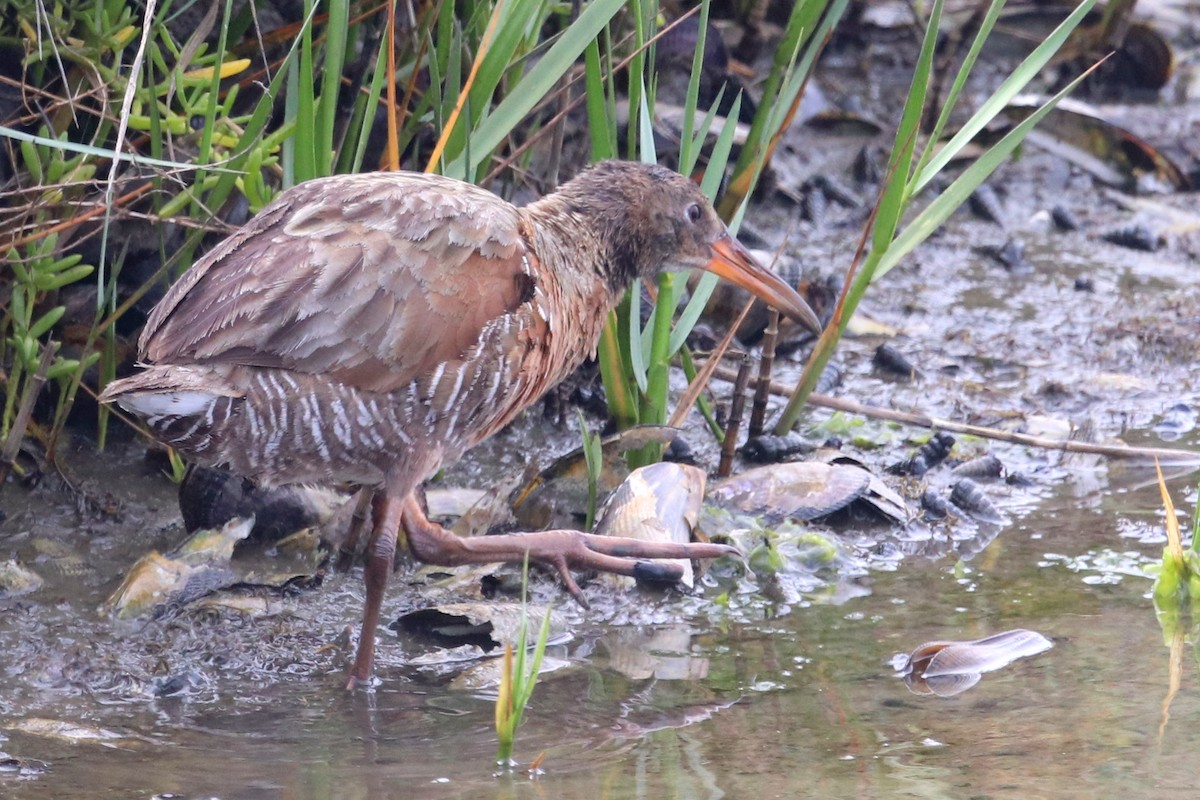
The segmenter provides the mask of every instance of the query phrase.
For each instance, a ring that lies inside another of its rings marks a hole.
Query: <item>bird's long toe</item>
[[[677,582],[683,577],[683,569],[674,559],[704,559],[739,554],[738,550],[732,546],[706,543],[692,543],[688,544],[649,542],[621,537],[603,536],[568,530],[556,530],[529,534],[515,534],[507,536],[523,555],[527,553],[530,560],[548,564],[557,571],[565,587],[575,600],[587,609],[589,603],[574,578],[572,571],[603,572],[628,576],[639,580],[663,583]]]
[[[738,549],[729,545],[711,543],[692,543],[652,542],[616,536],[605,536],[590,534],[580,534],[584,539],[585,547],[594,552],[626,559],[711,559],[731,555],[739,555]]]

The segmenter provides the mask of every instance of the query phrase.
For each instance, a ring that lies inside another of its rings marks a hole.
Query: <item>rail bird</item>
[[[416,493],[424,480],[503,427],[594,353],[607,315],[630,284],[666,269],[704,268],[741,285],[816,332],[821,328],[815,314],[788,284],[760,266],[731,235],[696,185],[667,168],[630,162],[601,162],[529,206],[517,207],[472,184],[433,175],[401,172],[344,175],[309,181],[286,191],[186,272],[153,310],[138,342],[142,371],[111,383],[101,395],[143,420],[155,437],[197,463],[220,465],[261,484],[348,484],[373,490],[363,626],[349,682],[352,687],[370,678],[381,603],[393,563],[399,527],[404,526],[412,553],[420,561],[443,565],[531,560],[554,566],[573,595],[582,599],[571,569],[636,575],[650,558],[712,558],[733,551],[723,545],[646,543],[563,530],[461,538],[427,519]]]

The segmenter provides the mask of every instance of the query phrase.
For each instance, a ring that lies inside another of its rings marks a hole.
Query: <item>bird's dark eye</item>
[[[685,215],[688,221],[693,224],[700,221],[702,214],[700,204],[694,203],[688,206],[685,211]]]

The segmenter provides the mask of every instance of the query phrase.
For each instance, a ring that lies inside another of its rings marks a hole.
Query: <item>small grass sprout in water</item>
[[[527,648],[528,626],[528,556],[522,571],[522,608],[515,651],[511,643],[505,645],[500,684],[495,709],[496,728],[498,736],[497,766],[500,774],[511,771],[516,765],[512,758],[515,735],[535,686],[549,636],[551,613],[547,607],[531,658]],[[531,774],[536,772],[543,756],[539,756],[530,768]]]
[[[172,448],[168,448],[167,455],[170,471],[166,473],[171,482],[177,486],[182,484],[187,473],[188,465],[179,453]]]
[[[589,431],[582,412],[577,410],[577,418],[581,433],[588,483],[588,496],[585,527],[586,531],[592,531],[596,518],[600,476],[603,468],[603,454],[600,434]]]
[[[1177,515],[1160,467],[1156,460],[1157,477],[1163,502],[1168,543],[1164,551],[1161,565],[1155,565],[1156,576],[1152,595],[1158,621],[1162,629],[1164,642],[1170,652],[1167,690],[1161,706],[1158,740],[1162,745],[1170,717],[1170,707],[1182,684],[1183,660],[1189,632],[1183,618],[1184,608],[1189,610],[1193,626],[1200,624],[1200,501],[1193,515],[1191,546],[1184,549]]]
[[[1184,549],[1177,516],[1160,468],[1156,462],[1157,475],[1165,512],[1165,521],[1168,543],[1164,549],[1162,563],[1158,568],[1153,590],[1153,599],[1166,635],[1170,635],[1179,624],[1179,618],[1185,605],[1189,606],[1193,620],[1200,621],[1200,552],[1197,541],[1200,537],[1200,502],[1193,518],[1191,547]]]

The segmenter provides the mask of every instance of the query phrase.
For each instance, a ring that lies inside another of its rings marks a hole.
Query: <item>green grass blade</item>
[[[912,194],[919,192],[993,119],[1004,110],[1015,96],[1036,76],[1055,54],[1088,12],[1094,7],[1096,0],[1084,0],[1013,72],[940,151],[936,154],[916,177],[912,185]]]
[[[679,162],[681,173],[686,175],[691,173],[699,156],[699,147],[693,137],[694,131],[694,118],[698,103],[700,79],[702,73],[704,52],[706,44],[710,0],[702,0],[698,14],[698,36],[693,54],[692,69],[686,94],[681,132]],[[723,93],[725,84],[719,90]]]
[[[715,144],[701,186],[702,190],[711,200],[719,189],[732,148],[742,97],[738,94]],[[705,272],[694,288],[691,296],[674,327],[669,340],[668,351],[672,358],[682,347],[706,306],[719,280],[714,274]]]
[[[472,151],[469,160],[461,156],[447,166],[446,173],[454,175],[472,172],[487,159],[531,109],[548,93],[565,72],[569,70],[587,46],[603,29],[624,4],[624,0],[595,0],[587,5],[577,20],[527,73],[521,83],[520,91],[511,92],[479,125],[472,135]]]
[[[684,164],[681,160],[681,173],[689,175],[693,173],[711,129],[717,117],[717,113],[724,96],[726,85],[721,85],[716,98],[701,123],[696,129],[693,134],[691,146],[691,163]],[[736,102],[741,98],[735,98]]]
[[[973,163],[909,225],[905,228],[881,257],[875,276],[880,278],[898,264],[900,260],[927,238],[939,226],[1013,153],[1033,127],[1041,120],[1065,97],[1079,85],[1095,67],[1074,80],[1021,122]]]
[[[766,151],[766,144],[772,135],[768,129],[769,118],[773,115],[772,105],[789,101],[781,96],[780,90],[784,83],[786,75],[794,63],[797,55],[817,25],[828,4],[828,0],[799,0],[793,6],[779,43],[772,69],[761,91],[762,101],[751,125],[751,129],[733,171],[735,176],[747,174],[750,169],[757,169],[756,162],[760,162]],[[743,194],[750,196],[749,187]]]
[[[347,171],[353,174],[361,171],[372,128],[375,124],[376,114],[386,78],[387,60],[387,49],[381,46],[377,54],[369,91],[364,103],[360,129],[357,138],[352,160]]]
[[[530,679],[522,694],[523,698],[522,708],[526,707],[536,685],[537,679],[548,642],[550,632],[552,605],[547,604],[543,616],[542,624],[539,629],[538,636],[529,668]]]
[[[1005,0],[992,0],[969,49],[944,100],[940,115],[928,137],[929,144],[924,148],[921,159],[912,172],[917,175],[921,174],[935,151],[936,145],[940,141],[962,91],[983,47],[991,33],[1005,4]]]
[[[584,54],[584,83],[587,93],[586,99],[588,119],[588,130],[592,136],[592,161],[603,161],[617,155],[617,131],[612,125],[612,117],[608,112],[608,98],[605,91],[604,74],[600,59],[600,41],[593,40]]]
[[[535,31],[539,27],[536,23],[543,18],[539,11],[540,0],[500,0],[508,3],[510,7],[500,10],[501,20],[471,90],[471,102],[479,110],[473,123],[478,122],[483,110],[487,108],[497,88],[507,75],[511,84],[522,87],[519,76],[512,74],[520,69],[519,50],[528,37],[531,26]]]
[[[943,0],[935,0],[928,19],[920,51],[894,142],[888,170],[888,181],[883,191],[875,220],[872,241],[872,250],[882,253],[892,240],[911,195],[908,191],[910,171],[925,106],[927,92],[931,79],[942,10],[944,4]],[[871,282],[870,270],[862,269],[856,279],[856,286],[860,292]]]
[[[218,54],[216,66],[209,82],[207,97],[207,104],[204,110],[204,125],[200,132],[197,160],[200,164],[208,164],[211,160],[212,135],[215,129],[215,121],[221,80],[219,67],[221,55],[227,52],[229,25],[233,15],[232,0],[226,0],[219,30],[216,53]],[[197,177],[202,183],[204,174],[202,170]]]
[[[306,24],[301,32],[301,45],[297,69],[294,73],[298,79],[289,88],[295,92],[297,128],[295,134],[295,161],[294,169],[297,182],[305,181],[317,176],[316,153],[313,124],[315,117],[315,87],[314,82],[315,56],[313,50],[312,24]],[[316,7],[315,0],[306,0],[306,14]]]
[[[320,99],[317,110],[317,130],[315,159],[318,172],[322,176],[331,174],[333,166],[334,140],[342,75],[345,65],[347,36],[349,27],[349,3],[345,0],[329,0],[326,4],[328,17],[324,28],[325,42]]]
[[[589,45],[585,53],[585,67],[586,107],[591,143],[591,154],[594,162],[615,157],[617,150],[616,132],[611,121],[613,117],[609,112],[609,97],[606,90],[598,40],[594,40]]]
[[[633,378],[640,392],[645,393],[648,385],[646,359],[642,338],[641,318],[641,286],[638,282],[628,290],[629,309],[627,321],[629,344],[628,352]]]
[[[639,93],[640,97],[638,108],[638,131],[637,142],[640,159],[644,164],[657,164],[657,155],[656,151],[652,115],[650,108],[651,99],[649,94],[643,86],[643,90]]]
[[[669,394],[669,376],[672,353],[669,348],[672,330],[673,313],[675,305],[675,285],[678,275],[665,272],[658,276],[658,300],[647,328],[651,334],[646,397],[643,401],[642,423],[663,424],[667,418],[667,402]],[[661,445],[652,445],[655,450],[661,454]]]
[[[824,43],[828,38],[845,13],[850,0],[833,0],[823,11],[820,23],[811,36],[807,37],[807,43],[800,54],[789,67],[779,94],[779,100],[771,106],[768,118],[767,130],[772,135],[783,128],[793,100],[804,87],[813,65],[823,48]]]
[[[622,359],[619,332],[620,324],[618,314],[611,312],[603,330],[598,348],[598,358],[609,411],[619,427],[623,429],[637,424],[637,408],[634,398],[634,387],[627,378]]]
[[[297,165],[302,160],[298,150],[299,137],[292,135],[283,140],[281,144],[281,167],[283,175],[280,188],[287,189],[303,180],[303,173],[297,171]],[[284,113],[286,119],[300,120],[299,109],[299,93],[298,86],[300,79],[299,74],[300,68],[297,60],[292,60],[284,71],[287,76],[287,82],[284,100]]]
[[[1193,515],[1192,526],[1192,531],[1191,548],[1193,552],[1200,553],[1200,483],[1197,486],[1197,500]],[[1193,595],[1193,599],[1200,599]],[[1194,611],[1192,616],[1195,617]]]

